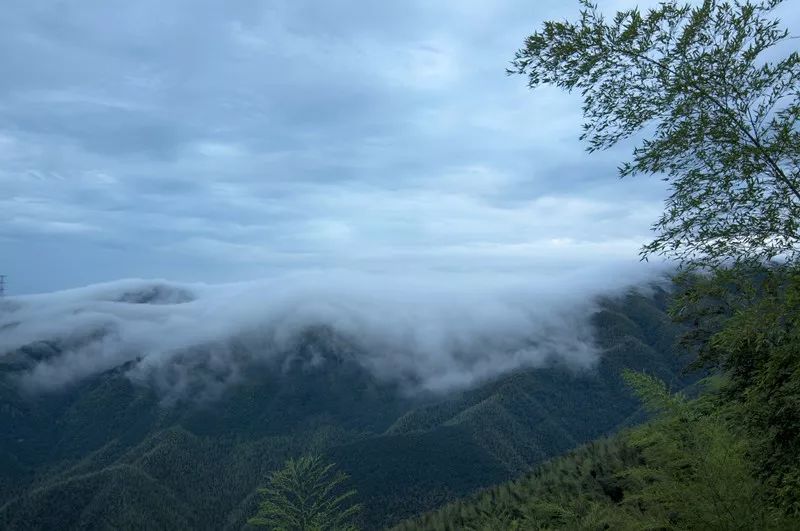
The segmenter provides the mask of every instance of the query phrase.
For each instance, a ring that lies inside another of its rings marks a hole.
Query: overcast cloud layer
[[[660,207],[663,191],[657,180],[621,182],[614,177],[622,152],[586,156],[577,140],[581,118],[578,99],[547,88],[531,94],[521,77],[505,77],[504,68],[524,37],[546,18],[574,16],[578,6],[568,2],[487,1],[393,2],[311,1],[31,2],[5,2],[0,24],[0,272],[9,275],[9,293],[39,292],[125,277],[157,277],[188,281],[230,281],[261,278],[285,271],[339,268],[374,271],[529,271],[534,273],[634,257]],[[627,4],[609,1],[609,9]]]

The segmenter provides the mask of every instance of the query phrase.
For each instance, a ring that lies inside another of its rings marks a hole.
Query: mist
[[[238,381],[250,363],[291,359],[293,342],[309,328],[324,327],[345,340],[353,360],[381,380],[398,383],[407,392],[462,389],[515,369],[561,363],[579,370],[591,369],[602,354],[594,344],[590,322],[599,295],[613,295],[660,279],[664,269],[628,264],[608,265],[530,277],[520,274],[433,273],[411,276],[336,271],[287,274],[255,282],[208,284],[131,279],[45,294],[8,298],[0,303],[0,359],[7,361],[24,347],[39,344],[55,346],[51,355],[32,357],[15,376],[20,387],[32,393],[50,392],[117,367],[136,383],[153,386],[165,396],[179,397],[190,388],[202,388],[212,394]],[[325,370],[325,358],[310,360],[316,370]]]

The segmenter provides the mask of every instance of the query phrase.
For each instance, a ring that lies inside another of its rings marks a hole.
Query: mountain
[[[480,529],[540,529],[543,525],[545,529],[605,528],[601,526],[592,527],[592,521],[581,522],[574,518],[566,501],[587,506],[618,503],[625,493],[626,481],[620,478],[620,473],[641,463],[642,456],[639,450],[628,443],[624,435],[607,439],[599,439],[549,461],[520,478],[494,486],[464,499],[455,501],[435,510],[405,521],[394,527],[394,531]],[[620,522],[614,522],[615,526],[604,529],[641,529],[642,527],[625,526]]]
[[[365,507],[362,524],[369,529],[390,525],[491,485],[517,478],[547,459],[641,419],[636,400],[626,391],[619,374],[623,368],[644,369],[681,388],[691,380],[680,372],[685,363],[674,352],[678,331],[665,314],[669,294],[656,286],[646,294],[633,291],[622,297],[600,299],[592,319],[595,341],[602,353],[596,366],[580,369],[559,358],[543,367],[514,370],[461,391],[437,392],[411,391],[398,379],[381,378],[363,365],[361,347],[331,326],[307,326],[282,346],[281,354],[251,362],[233,376],[194,362],[187,370],[202,372],[205,387],[196,389],[178,373],[161,375],[169,383],[186,387],[183,396],[164,395],[156,384],[131,377],[129,360],[49,392],[33,392],[20,383],[22,374],[41,361],[58,359],[75,346],[67,341],[31,341],[0,357],[0,501],[0,527],[11,529],[241,529],[256,507],[255,490],[286,458],[309,452],[322,452],[348,474]],[[184,292],[153,291],[127,294],[128,302],[153,303],[190,299]],[[245,357],[256,341],[235,338],[225,346],[231,356]],[[218,344],[212,343],[185,352],[193,359],[208,359]]]

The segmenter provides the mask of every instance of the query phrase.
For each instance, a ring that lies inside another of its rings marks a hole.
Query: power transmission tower
[[[5,297],[6,279],[7,275],[0,275],[0,298]]]

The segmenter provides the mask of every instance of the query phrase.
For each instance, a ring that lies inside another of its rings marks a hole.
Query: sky
[[[161,278],[192,282],[229,282],[266,278],[284,272],[338,270],[396,273],[510,271],[538,274],[618,261],[634,262],[661,208],[665,190],[659,179],[618,180],[616,170],[630,146],[590,156],[578,140],[581,121],[579,98],[548,87],[530,91],[523,77],[504,74],[522,40],[546,19],[575,17],[578,2],[461,0],[388,2],[325,1],[55,1],[33,2],[18,0],[4,3],[0,29],[0,274],[7,274],[9,294],[42,292],[123,278]],[[610,12],[634,3],[618,0],[599,3]]]

